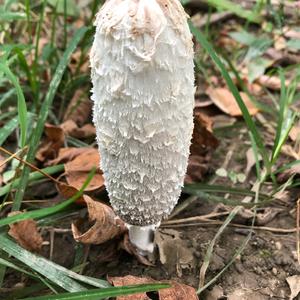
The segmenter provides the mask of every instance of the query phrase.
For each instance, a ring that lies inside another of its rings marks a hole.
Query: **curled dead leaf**
[[[289,133],[289,135],[290,139],[294,142],[298,141],[300,138],[300,124],[298,121],[291,129]]]
[[[74,196],[79,190],[74,187],[71,186],[65,183],[61,182],[60,183],[56,185],[57,189],[62,196],[67,199],[68,199]],[[84,203],[85,205],[85,202],[82,195],[76,201],[77,204],[80,204]]]
[[[204,175],[208,169],[208,165],[212,152],[216,149],[218,145],[218,141],[215,137],[212,132],[212,120],[207,116],[198,112],[195,114],[194,121],[194,128],[191,146],[190,149],[191,154],[189,160],[186,177],[185,178],[185,183],[191,183],[202,180]]]
[[[198,297],[195,291],[195,289],[187,285],[178,283],[174,281],[155,281],[154,279],[147,277],[142,277],[144,278],[129,275],[124,277],[109,277],[108,279],[110,283],[117,287],[128,285],[134,285],[154,283],[168,283],[173,287],[165,289],[158,290],[159,300],[198,300]],[[136,294],[127,296],[121,296],[117,297],[117,300],[151,300],[146,293],[140,293]]]
[[[78,126],[83,126],[88,120],[91,114],[92,108],[92,103],[89,98],[86,91],[81,89],[76,90],[76,91],[67,108],[63,119],[64,122],[70,120],[74,121]]]
[[[47,165],[51,166],[52,165],[56,165],[62,163],[66,163],[73,160],[78,156],[86,151],[87,148],[84,147],[80,148],[70,147],[72,148],[60,148],[59,151],[57,158],[54,159],[47,162]]]
[[[125,233],[125,234],[122,241],[120,243],[120,247],[127,252],[132,255],[141,263],[147,266],[154,266],[154,264],[148,260],[146,256],[141,255],[140,253],[134,245],[130,242],[128,233]]]
[[[72,74],[75,74],[79,65],[80,74],[87,74],[89,71],[89,62],[88,55],[82,55],[82,50],[78,49],[78,50],[74,52],[71,56],[71,58],[70,62],[68,66],[71,71]],[[80,23],[81,25],[82,20],[78,19],[74,25],[77,27]]]
[[[100,158],[98,150],[93,148],[83,148],[86,150],[79,153],[74,159],[70,161],[65,164],[65,173],[68,184],[76,188],[76,189],[80,189],[87,178],[89,173],[93,168],[97,168],[97,172],[85,190],[86,191],[94,191],[103,187],[104,187],[104,178],[102,172],[99,168],[100,162]]]
[[[101,244],[118,236],[125,232],[126,228],[124,222],[118,218],[110,207],[98,201],[94,201],[90,196],[84,195],[83,198],[87,206],[88,210],[89,218],[89,222],[94,224],[85,232],[83,234],[80,228],[84,224],[84,220],[79,220],[72,224],[72,230],[74,238],[77,242],[81,242],[87,244]]]
[[[79,139],[83,138],[87,138],[93,136],[95,136],[95,127],[91,124],[85,124],[84,126],[80,127],[72,120],[68,120],[61,124],[61,127],[65,133],[65,134]]]
[[[286,281],[287,281],[291,291],[290,298],[290,300],[294,299],[299,295],[300,291],[300,277],[299,275],[296,275],[288,277],[287,276]]]
[[[160,230],[156,232],[155,237],[155,241],[157,245],[159,253],[160,261],[166,268],[171,275],[176,272],[179,277],[182,277],[183,269],[191,270],[195,267],[195,263],[193,253],[191,248],[189,248],[185,240],[182,239],[179,232],[175,230],[171,229],[163,229],[165,230]],[[172,253],[172,255],[169,254]]]
[[[277,76],[261,75],[257,80],[258,83],[262,86],[271,90],[273,90],[277,91],[281,89],[281,79]],[[291,84],[291,80],[287,79],[285,81],[285,86],[287,87]],[[297,90],[300,90],[300,84],[297,85]]]
[[[64,131],[58,126],[53,125],[49,124],[45,124],[45,132],[46,138],[42,143],[37,152],[36,157],[39,161],[43,162],[48,159],[52,159],[56,157],[58,153],[60,148],[62,147],[64,143],[65,137]]]
[[[9,225],[10,229],[7,233],[16,240],[18,244],[22,246],[24,248],[30,251],[38,251],[40,250],[42,246],[43,240],[39,232],[38,231],[36,222],[32,219],[29,219],[22,221],[12,224]],[[22,212],[14,212],[8,215],[10,215],[10,216],[19,214]]]
[[[208,88],[206,92],[217,107],[224,112],[232,116],[242,116],[242,113],[234,97],[230,91],[226,88],[210,88],[212,87]],[[255,115],[259,111],[257,107],[253,104],[247,94],[240,92],[240,95],[249,111],[250,115]]]

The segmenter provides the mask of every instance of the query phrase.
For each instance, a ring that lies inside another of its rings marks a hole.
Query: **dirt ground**
[[[246,299],[288,299],[291,293],[286,279],[291,276],[300,274],[300,266],[297,260],[296,249],[296,233],[292,230],[295,226],[295,209],[299,191],[295,190],[293,192],[286,194],[266,207],[258,209],[255,227],[256,226],[261,228],[254,231],[251,239],[244,250],[218,280],[198,297],[205,300],[227,299],[231,300]],[[131,275],[138,276],[148,276],[158,280],[172,279],[198,288],[199,282],[199,274],[208,246],[215,236],[225,217],[219,217],[215,219],[219,223],[215,225],[202,222],[195,222],[178,225],[162,225],[156,237],[159,250],[154,266],[146,266],[138,262],[136,258],[118,249],[118,239],[101,245],[83,246],[83,256],[86,256],[86,266],[83,274],[102,278]],[[243,208],[232,221],[235,227],[228,226],[217,241],[211,259],[205,278],[205,284],[222,270],[229,262],[249,233],[253,216],[249,210]],[[58,263],[70,268],[74,264],[76,247],[81,246],[74,241],[71,233],[64,233],[56,232],[53,242],[53,260]],[[232,207],[226,206],[209,202],[200,198],[193,202],[190,206],[174,218],[181,220],[192,217],[207,215],[213,212],[219,213],[231,211]],[[230,140],[226,140],[225,144],[220,146],[214,154],[207,176],[209,178],[216,166],[220,164],[220,156],[227,152],[226,144],[230,145]],[[241,168],[241,162],[235,161],[238,156],[233,153],[229,167],[236,170]],[[49,257],[50,246],[44,246],[44,255]],[[49,234],[45,230],[45,236],[49,238]],[[240,152],[236,148],[234,152]]]

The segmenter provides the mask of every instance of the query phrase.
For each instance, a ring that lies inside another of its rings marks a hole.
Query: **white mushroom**
[[[151,233],[172,210],[179,198],[186,170],[193,127],[194,85],[193,44],[187,21],[187,16],[178,0],[107,0],[97,15],[96,24],[96,32],[90,58],[91,62],[92,74],[94,110],[94,121],[96,128],[102,168],[111,203],[117,214],[128,224],[130,240],[141,250],[152,252],[153,248]]]

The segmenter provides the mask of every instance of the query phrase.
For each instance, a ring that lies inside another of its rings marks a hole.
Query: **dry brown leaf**
[[[78,126],[83,126],[88,120],[91,114],[92,108],[92,102],[88,97],[86,91],[79,89],[75,92],[75,93],[69,104],[67,108],[64,116],[63,121],[71,120],[75,122]]]
[[[66,163],[73,160],[79,155],[83,153],[88,149],[84,147],[80,148],[71,147],[69,148],[60,148],[59,151],[57,158],[54,159],[47,162],[47,165],[51,166],[52,165],[56,165],[62,163]]]
[[[285,37],[292,39],[300,39],[300,32],[299,30],[295,30],[291,28],[288,28],[286,25],[283,30],[283,33]]]
[[[130,242],[128,233],[125,233],[125,234],[122,241],[120,243],[120,248],[124,249],[127,252],[132,255],[141,263],[148,266],[154,266],[154,264],[148,260],[146,256],[141,255],[140,253],[134,245]]]
[[[298,175],[300,174],[300,164],[296,164],[294,165],[280,173],[277,178],[278,182],[282,183],[287,181],[288,180],[293,176]]]
[[[93,168],[97,168],[97,172],[85,190],[86,191],[93,191],[104,187],[104,179],[102,173],[99,168],[100,162],[100,158],[98,150],[93,148],[85,148],[85,151],[76,156],[73,160],[66,163],[65,168],[66,179],[68,184],[78,189],[80,189],[86,180],[89,173]]]
[[[22,246],[24,248],[30,251],[38,251],[40,250],[42,246],[43,240],[41,236],[38,231],[36,222],[32,219],[28,219],[28,220],[21,221],[13,224],[10,224],[10,229],[8,233],[11,236],[16,240],[18,244]],[[10,216],[22,213],[20,212],[14,212],[8,215],[10,215]]]
[[[234,97],[230,91],[228,89],[224,88],[210,88],[212,87],[208,88],[206,92],[210,97],[214,103],[219,109],[228,114],[232,116],[242,116],[242,113]],[[255,115],[259,111],[254,105],[251,101],[247,94],[243,93],[245,92],[240,92],[240,94],[243,100],[251,115]]]
[[[177,282],[173,281],[169,282],[172,286],[172,287],[167,289],[163,289],[158,292],[159,294],[159,299],[162,300],[186,300],[184,299],[191,300],[197,300],[199,299],[194,288],[187,285],[178,283],[179,282]]]
[[[147,277],[142,278],[129,275],[128,276],[122,277],[108,277],[108,281],[116,287],[124,286],[129,285],[136,285],[153,283],[156,282],[152,279]],[[131,295],[125,296],[120,296],[115,299],[119,300],[152,300],[145,294],[147,293],[140,293],[138,294]]]
[[[198,297],[195,291],[195,289],[187,285],[178,283],[174,281],[156,281],[148,277],[143,278],[129,275],[124,277],[108,277],[109,282],[113,284],[116,288],[117,287],[129,285],[134,285],[154,283],[169,283],[173,287],[165,289],[158,290],[159,300],[198,300]],[[117,297],[117,300],[151,300],[146,293],[140,293],[136,294],[127,296],[121,296]]]
[[[298,123],[294,125],[291,129],[289,133],[289,135],[290,139],[294,142],[298,140],[299,140],[300,136],[300,124]]]
[[[186,241],[181,238],[179,232],[175,230],[171,229],[163,229],[165,230],[160,230],[156,232],[155,237],[155,241],[157,245],[159,251],[159,255],[161,263],[165,266],[169,273],[172,274],[176,272],[179,277],[182,277],[183,269],[191,270],[195,267],[195,263],[192,249],[188,247]],[[169,254],[172,253],[172,255]]]
[[[258,83],[262,86],[271,90],[275,90],[276,91],[281,89],[281,82],[280,78],[276,76],[262,75],[257,80]],[[292,82],[288,79],[286,79],[285,82],[286,87],[288,87],[291,83]],[[300,86],[298,83],[297,90],[300,90]]]
[[[185,183],[190,183],[200,181],[202,180],[204,175],[208,169],[208,163],[210,159],[211,153],[216,149],[218,145],[218,141],[212,133],[212,120],[207,116],[198,112],[194,118],[194,128],[191,146],[190,149],[191,154],[189,160],[186,177],[185,178]]]
[[[82,52],[80,49],[76,51],[71,55],[71,59],[70,62],[68,66],[70,69],[72,74],[75,74],[77,70],[79,63],[81,64],[79,69],[81,74],[87,74],[89,71],[89,62],[88,55],[82,56]],[[83,57],[83,62],[82,60]],[[77,25],[78,27],[78,24]]]
[[[81,148],[86,150],[82,152],[73,159],[65,164],[65,170],[68,174],[69,173],[77,171],[84,172],[90,172],[92,168],[96,168],[99,169],[100,161],[100,156],[98,150],[94,148],[86,147],[87,148]]]
[[[60,182],[60,183],[56,185],[57,189],[62,196],[66,199],[68,199],[74,196],[79,190],[74,187],[62,182]],[[83,198],[83,195],[82,195],[77,199],[76,199],[75,203],[77,204],[84,205],[86,204]],[[61,176],[63,176],[62,174]]]
[[[36,155],[36,157],[38,160],[43,162],[48,159],[52,159],[56,157],[60,149],[64,143],[65,137],[63,130],[58,126],[53,125],[49,124],[45,124],[45,130],[46,138],[42,143]]]
[[[300,277],[299,275],[296,275],[288,277],[287,276],[286,281],[287,281],[291,291],[290,298],[290,300],[294,299],[299,295],[300,291]]]
[[[65,133],[65,134],[79,139],[83,138],[87,138],[95,135],[96,134],[95,127],[91,124],[87,124],[81,127],[77,127],[79,126],[72,120],[68,120],[61,124],[61,127]]]
[[[116,216],[112,209],[108,206],[98,201],[95,201],[90,197],[84,194],[83,198],[86,203],[88,210],[89,218],[89,222],[93,224],[86,232],[82,233],[80,228],[84,224],[84,220],[80,219],[74,223],[72,223],[72,230],[74,238],[77,242],[81,242],[87,244],[101,244],[118,236],[125,232],[126,228],[124,222]]]

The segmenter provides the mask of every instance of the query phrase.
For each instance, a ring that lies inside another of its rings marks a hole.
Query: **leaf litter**
[[[95,130],[89,121],[90,113],[90,104],[88,100],[88,91],[76,91],[64,116],[62,124],[58,125],[48,124],[45,129],[45,139],[38,153],[39,163],[44,166],[65,163],[66,173],[61,178],[65,178],[66,182],[58,185],[59,192],[66,198],[73,196],[78,190],[88,174],[88,167],[97,166],[97,180],[84,192],[88,193],[101,191],[104,187],[104,180],[99,165],[99,155],[95,149],[87,147],[81,148],[72,148],[68,147],[67,137],[71,136],[80,139],[89,139],[95,135]],[[268,290],[269,295],[277,289],[270,284],[271,280],[286,278],[288,274],[296,272],[295,264],[282,256],[286,252],[294,248],[289,243],[288,238],[282,246],[278,245],[278,236],[273,242],[272,236],[257,234],[245,255],[238,259],[235,266],[222,279],[219,283],[218,297],[227,297],[232,300],[244,297],[260,298],[259,290]],[[182,274],[183,278],[191,284],[196,285],[192,277],[196,277],[194,270],[190,270],[177,265],[190,265],[193,257],[201,261],[206,244],[213,238],[213,228],[202,228],[199,224],[196,230],[190,230],[185,231],[180,228],[164,234],[158,244],[161,255],[157,268],[161,267],[160,275],[165,278]],[[129,242],[126,230],[118,234],[114,224],[113,213],[109,206],[84,194],[79,201],[88,207],[88,217],[84,219],[88,226],[82,228],[78,222],[74,222],[78,240],[95,243],[99,242],[96,238],[99,233],[101,243],[111,239],[117,242],[121,239],[119,247],[136,256],[138,260],[146,265]],[[220,142],[222,148],[226,146],[222,136],[217,140],[211,129],[216,116],[206,116],[197,114],[195,120],[196,128],[193,137],[193,142],[186,183],[198,182],[206,178],[211,162],[211,155]],[[245,230],[237,229],[229,232],[216,247],[216,255],[221,261],[219,265],[224,265],[227,261],[226,252],[237,247],[240,241],[240,236],[245,235]],[[277,91],[281,89],[280,80],[276,75],[271,75],[263,69],[259,77],[247,87],[263,93],[261,87]],[[218,96],[215,104],[229,116],[240,117],[240,112],[236,107],[232,107],[232,96],[228,96],[228,89],[223,96],[222,80],[217,79],[216,90],[221,92],[222,96]],[[264,56],[272,50],[276,50],[279,59],[271,58],[273,65],[293,59],[299,59],[296,52],[285,51],[283,47],[286,43],[281,38],[274,49],[270,48],[265,51]],[[79,63],[81,73],[88,73],[87,57],[80,63],[83,53],[79,50],[72,55],[72,60],[69,65],[72,75],[76,74]],[[170,293],[168,298],[159,299],[195,299],[195,291],[182,293],[178,290]],[[272,219],[261,222],[271,222],[272,226],[284,227],[281,213],[273,210]],[[184,214],[188,215],[209,209],[211,205],[200,202]],[[241,223],[249,224],[254,212],[249,210],[239,216]],[[247,173],[252,180],[254,161],[252,152],[248,157]],[[294,38],[299,32],[283,28],[283,34],[287,40]],[[291,296],[297,294],[298,278],[291,280]],[[136,273],[134,262],[130,261],[129,265],[124,264],[126,273]],[[223,35],[224,47],[237,45]],[[145,279],[138,277],[130,281],[119,279],[127,284],[131,282],[134,284]],[[255,117],[257,108],[246,101],[247,105]],[[192,247],[197,249],[196,253],[181,253],[183,249],[189,251]],[[125,297],[119,299],[151,299],[145,294],[140,298],[131,298]],[[39,53],[44,49],[45,42],[42,38],[39,47]],[[262,219],[270,213],[267,209],[260,212]],[[170,268],[176,264],[176,270],[172,273],[163,271]],[[49,81],[50,76],[46,71],[43,75],[43,80]],[[248,84],[249,74],[245,71],[243,79]],[[238,27],[234,20],[230,16],[230,22],[234,27]],[[212,266],[213,273],[219,271],[219,266]],[[230,118],[230,125],[234,124],[236,118]],[[176,252],[175,259],[167,254]],[[290,205],[291,197],[287,198],[286,205]],[[34,228],[33,223],[23,227]],[[261,282],[255,283],[256,278],[262,278]],[[288,78],[285,85],[289,86],[290,82]],[[75,23],[83,24],[81,19]],[[124,271],[121,267],[116,273]],[[174,265],[168,261],[174,259]],[[144,274],[145,269],[138,269]],[[243,99],[248,98],[241,93]],[[109,226],[107,232],[102,231]],[[299,169],[292,172],[298,173]],[[278,286],[280,281],[275,281]],[[243,281],[243,286],[238,286]],[[93,219],[89,223],[88,218]],[[233,286],[238,287],[230,290]],[[248,274],[258,274],[253,276]],[[224,198],[228,197],[227,193]]]
[[[198,300],[195,290],[191,287],[174,281],[156,281],[151,278],[147,277],[137,277],[129,275],[124,277],[109,277],[108,279],[114,286],[118,287],[128,285],[134,285],[150,283],[168,283],[172,285],[172,288],[163,289],[158,291],[158,300],[182,300],[186,299],[193,300]],[[121,296],[117,297],[117,300],[150,300],[153,298],[148,297],[147,293],[138,294],[127,296]]]

